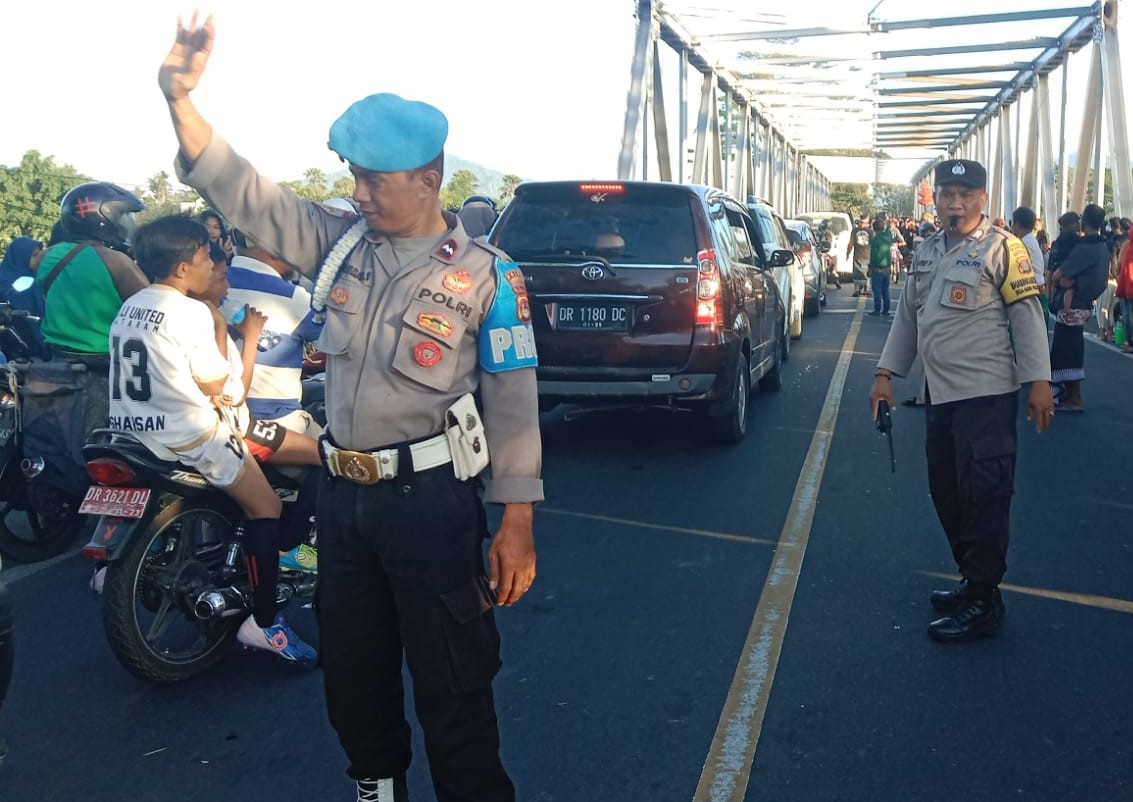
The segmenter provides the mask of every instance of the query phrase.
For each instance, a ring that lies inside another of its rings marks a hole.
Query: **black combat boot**
[[[969,595],[972,590],[960,595],[961,603],[951,615],[933,621],[928,628],[928,635],[934,640],[945,642],[961,642],[994,635],[1001,630],[1005,609],[998,587],[987,596]]]

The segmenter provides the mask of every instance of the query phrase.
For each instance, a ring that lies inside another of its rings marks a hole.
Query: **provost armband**
[[[1026,247],[1018,238],[1010,237],[1005,242],[1005,247],[1007,259],[1007,268],[1005,280],[1000,286],[1000,293],[1005,303],[1009,305],[1026,298],[1039,296],[1040,292],[1035,280],[1034,269]]]
[[[504,262],[497,258],[494,263],[497,274],[497,290],[492,305],[484,319],[479,332],[479,362],[482,369],[490,374],[537,366],[537,357],[531,321],[531,310],[522,272],[513,262]]]

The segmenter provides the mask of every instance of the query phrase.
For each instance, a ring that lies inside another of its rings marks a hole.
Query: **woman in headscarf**
[[[45,308],[43,295],[39,285],[33,283],[30,287],[20,292],[13,292],[12,284],[21,277],[33,277],[46,250],[39,241],[26,237],[16,237],[9,246],[0,262],[0,302],[7,303],[14,309],[26,311],[30,315],[42,319]],[[47,358],[48,350],[38,323],[27,319],[18,319],[12,324],[28,346],[32,357]]]
[[[43,256],[43,244],[35,239],[21,236],[14,239],[7,248],[0,264],[0,300],[7,301],[9,292],[14,281],[23,276],[34,277],[34,272]]]

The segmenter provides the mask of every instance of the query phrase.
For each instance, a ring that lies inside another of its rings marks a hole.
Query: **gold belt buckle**
[[[334,455],[338,474],[357,484],[370,485],[377,483],[381,479],[376,460],[371,454],[360,452],[344,450],[338,450]]]

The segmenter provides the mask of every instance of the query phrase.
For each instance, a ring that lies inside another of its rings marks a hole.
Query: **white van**
[[[834,238],[829,253],[834,261],[832,270],[842,277],[852,277],[852,259],[847,256],[847,252],[850,248],[850,237],[853,227],[851,220],[848,214],[832,211],[816,211],[796,214],[794,218],[807,221],[816,232],[824,221]]]

